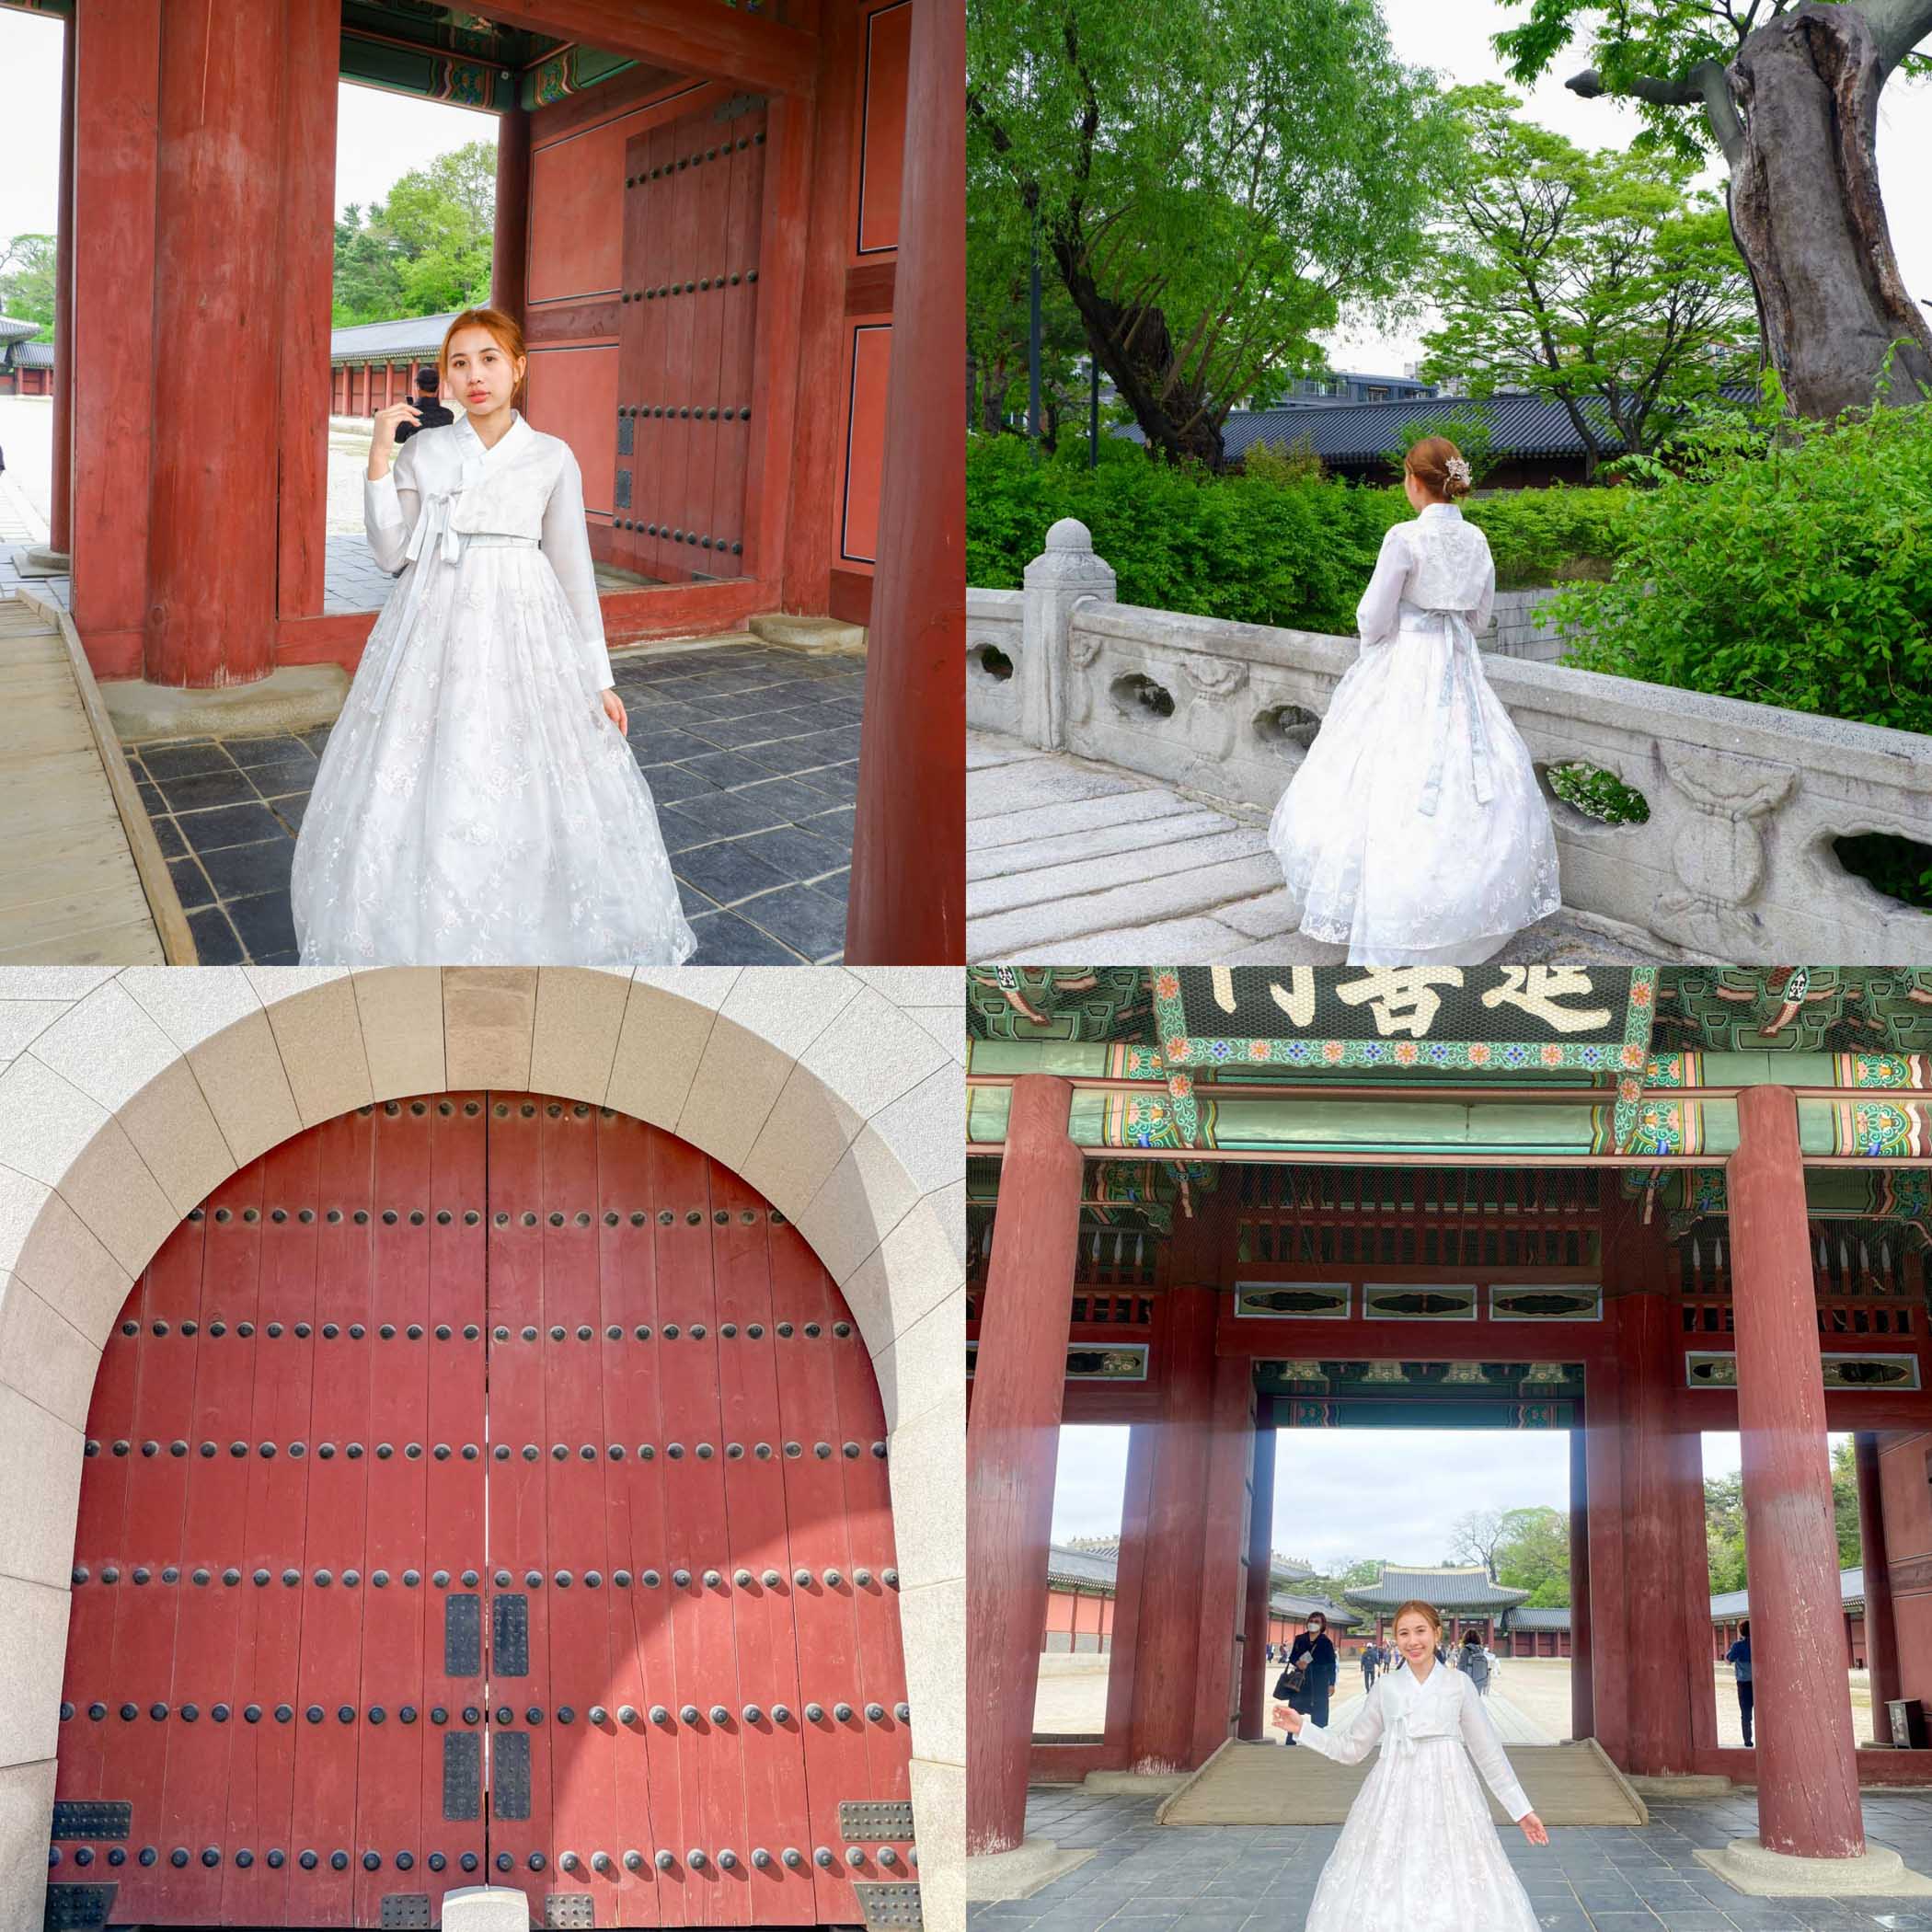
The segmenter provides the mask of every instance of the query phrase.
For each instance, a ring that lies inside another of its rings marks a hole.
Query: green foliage
[[[1705,1478],[1707,1539],[1710,1593],[1719,1595],[1747,1588],[1742,1477],[1731,1475]],[[1832,1479],[1839,1563],[1842,1569],[1857,1566],[1862,1559],[1854,1445],[1848,1438],[1832,1446]]]
[[[1612,772],[1578,762],[1550,766],[1547,773],[1552,791],[1560,799],[1586,815],[1610,825],[1647,822],[1650,814],[1644,796],[1626,786]]]
[[[1365,488],[1320,479],[1319,467],[1288,454],[1250,452],[1244,475],[1216,477],[1197,466],[1160,466],[1125,439],[1102,437],[1099,468],[1088,471],[1084,439],[1071,439],[1054,460],[1036,463],[1019,439],[972,437],[968,448],[967,571],[969,583],[988,588],[1017,587],[1052,523],[1070,515],[1087,524],[1098,553],[1117,570],[1122,602],[1200,615],[1348,635],[1387,527],[1414,514],[1398,488]],[[1633,491],[1551,489],[1469,500],[1464,509],[1489,538],[1501,584],[1547,583],[1581,570],[1606,570],[1622,536]]]
[[[1650,450],[1667,433],[1685,402],[1747,375],[1756,362],[1757,326],[1750,284],[1720,201],[1693,185],[1696,164],[1656,151],[1584,153],[1563,137],[1518,118],[1519,99],[1493,83],[1454,90],[1447,99],[1463,122],[1469,166],[1449,198],[1443,227],[1442,322],[1427,338],[1426,375],[1460,380],[1480,397],[1500,388],[1528,391],[1566,406],[1594,463],[1602,444],[1619,437],[1630,450]]]
[[[1505,1511],[1494,1555],[1493,1572],[1498,1581],[1511,1588],[1529,1591],[1528,1607],[1566,1607],[1570,1602],[1569,1521],[1566,1513],[1547,1505]]]
[[[363,208],[351,203],[336,224],[333,322],[336,327],[447,312],[489,302],[494,224],[496,153],[493,142],[472,142],[398,178],[386,200]]]
[[[1452,162],[1451,128],[1430,78],[1396,59],[1378,10],[1363,0],[1168,0],[1149,7],[1106,0],[972,0],[968,9],[968,253],[997,259],[969,263],[970,337],[1005,333],[1014,265],[1038,216],[1048,264],[1079,313],[1087,340],[1136,408],[1154,448],[1210,448],[1228,408],[1271,374],[1322,366],[1315,333],[1334,324],[1341,297],[1375,305],[1404,297],[1425,250],[1424,225],[1436,182]]]
[[[1607,581],[1573,583],[1559,593],[1551,615],[1580,633],[1568,660],[1581,668],[1905,730],[1932,733],[1932,405],[1920,403],[1810,427],[1801,439],[1769,435],[1747,412],[1718,411],[1685,434],[1673,470],[1656,466],[1657,487],[1639,493]]]
[[[16,320],[38,322],[40,326],[36,340],[53,339],[56,237],[52,234],[26,233],[11,236],[0,248],[0,313]]]

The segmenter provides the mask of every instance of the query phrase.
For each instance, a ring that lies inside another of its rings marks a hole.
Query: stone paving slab
[[[696,964],[792,964],[837,960],[843,949],[865,669],[850,658],[812,659],[744,641],[616,653],[613,674],[629,714],[628,740],[654,799],[685,911],[700,941]],[[327,727],[294,736],[181,740],[127,748],[130,762],[205,964],[296,962],[288,887],[295,841],[328,732]]]
[[[969,1906],[971,1932],[1144,1932],[1170,1924],[1191,1932],[1299,1932],[1340,1826],[1161,1827],[1152,1822],[1157,1799],[1098,1796],[1077,1787],[1041,1787],[1029,1793],[1026,1831],[1068,1847],[1092,1847],[1096,1855],[1075,1872],[1026,1900]],[[1743,1793],[1704,1805],[1652,1804],[1646,1827],[1556,1827],[1547,1847],[1530,1846],[1512,1827],[1500,1837],[1546,1932],[1932,1932],[1932,1916],[1922,1899],[1746,1899],[1696,1862],[1694,1851],[1757,1834],[1755,1799]],[[1932,1793],[1866,1792],[1867,1837],[1899,1851],[1912,1869],[1932,1871]]]

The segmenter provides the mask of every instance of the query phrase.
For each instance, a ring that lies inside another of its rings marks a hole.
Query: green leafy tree
[[[1514,1509],[1504,1512],[1503,1533],[1497,1547],[1494,1576],[1508,1588],[1528,1590],[1527,1607],[1540,1608],[1567,1606],[1570,1602],[1570,1562],[1569,1520],[1564,1512],[1546,1505]]]
[[[48,234],[28,233],[12,236],[0,248],[0,313],[17,320],[40,323],[40,339],[52,340],[54,316],[56,236]]]
[[[1882,399],[1909,402],[1932,377],[1932,327],[1904,284],[1891,242],[1875,160],[1880,95],[1892,76],[1928,71],[1923,45],[1932,31],[1932,0],[1504,0],[1527,17],[1495,39],[1514,79],[1528,84],[1585,45],[1593,63],[1567,83],[1582,98],[1611,95],[1635,101],[1646,121],[1645,144],[1696,159],[1716,149],[1726,162],[1731,224],[1754,286],[1764,352],[1799,416],[1826,420],[1880,398],[1879,375],[1895,344],[1903,383]]]
[[[1363,0],[1168,0],[1147,7],[1107,0],[969,0],[969,178],[975,197],[997,194],[1041,228],[1042,245],[1097,356],[1155,452],[1220,466],[1225,416],[1267,373],[1322,367],[1315,333],[1334,324],[1343,297],[1388,311],[1425,253],[1424,217],[1452,155],[1448,121],[1428,77],[1396,60],[1378,12]]]
[[[337,224],[333,321],[337,326],[442,313],[489,300],[494,221],[496,155],[492,142],[472,142],[398,178],[385,201],[350,205]]]
[[[1023,427],[1028,402],[1031,227],[1023,212],[999,194],[968,194],[967,308],[972,426],[988,434]],[[1079,363],[1087,350],[1084,330],[1060,280],[1049,262],[1042,265],[1042,435],[1047,449],[1054,448],[1062,416],[1075,412],[1086,390]]]
[[[1705,1478],[1707,1535],[1711,1594],[1721,1594],[1747,1589],[1742,1474]],[[1853,1441],[1849,1437],[1833,1445],[1830,1463],[1840,1568],[1853,1568],[1862,1561],[1862,1551]]]
[[[1472,402],[1467,408],[1406,422],[1397,429],[1396,448],[1390,452],[1389,462],[1398,477],[1403,471],[1408,453],[1421,442],[1439,435],[1455,443],[1470,467],[1472,485],[1479,484],[1494,466],[1493,416],[1480,402]]]
[[[1498,86],[1458,88],[1448,98],[1465,124],[1470,166],[1450,198],[1443,235],[1443,323],[1427,337],[1426,375],[1462,382],[1478,397],[1524,389],[1561,404],[1584,447],[1587,477],[1593,477],[1608,442],[1619,438],[1630,451],[1649,452],[1668,433],[1685,402],[1750,374],[1756,362],[1755,314],[1749,282],[1717,198],[1692,186],[1696,162],[1656,148],[1591,154],[1517,116],[1520,99]]]

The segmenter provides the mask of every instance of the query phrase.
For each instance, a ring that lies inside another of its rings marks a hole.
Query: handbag
[[[1307,1683],[1308,1666],[1305,1655],[1303,1661],[1284,1668],[1276,1682],[1272,1696],[1278,1699],[1285,1699],[1300,1693]]]

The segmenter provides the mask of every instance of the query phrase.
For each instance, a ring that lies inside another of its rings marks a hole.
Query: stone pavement
[[[1266,836],[1267,811],[1176,789],[1144,775],[1063,753],[1047,753],[997,733],[968,731],[967,957],[970,962],[1077,960],[1087,963],[1340,964],[1345,950],[1303,938]],[[1519,936],[1496,957],[1504,962],[1654,961],[1660,952],[1565,909]]]
[[[1301,1932],[1317,1881],[1341,1827],[1161,1827],[1152,1822],[1156,1799],[1100,1797],[1077,1787],[1042,1787],[1029,1793],[1026,1829],[1066,1848],[1094,1846],[1096,1856],[1030,1899],[970,1906],[971,1932]],[[1716,1847],[1757,1834],[1755,1797],[1746,1791],[1724,1800],[1682,1804],[1652,1802],[1649,1826],[1555,1828],[1548,1847],[1531,1846],[1513,1827],[1501,1839],[1546,1932],[1932,1932],[1927,1900],[1754,1899],[1736,1892],[1692,1857],[1696,1846]],[[1868,1838],[1899,1851],[1911,1869],[1932,1872],[1932,1793],[1867,1792],[1863,1807]]]
[[[746,639],[693,648],[657,648],[613,657],[615,685],[629,712],[629,741],[652,793],[685,910],[701,944],[692,963],[779,964],[836,960],[842,952],[857,782],[864,668],[847,658],[812,659]],[[328,728],[297,738],[190,739],[126,748],[204,964],[295,962],[288,890],[294,844]]]

